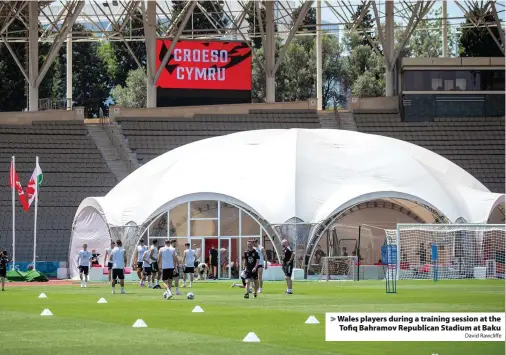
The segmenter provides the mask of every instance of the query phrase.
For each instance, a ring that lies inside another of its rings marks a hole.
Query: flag
[[[24,192],[17,173],[15,170],[14,161],[11,162],[10,173],[10,178],[9,185],[12,189],[14,185],[15,190],[17,190],[20,200],[24,210],[27,211],[29,207],[26,196]]]
[[[36,163],[36,167],[30,179],[26,189],[26,192],[28,196],[28,207],[31,206],[38,192],[43,179],[43,174],[38,163]]]

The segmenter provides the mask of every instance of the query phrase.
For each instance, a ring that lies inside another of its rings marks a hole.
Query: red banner
[[[157,82],[157,87],[169,89],[198,89],[221,90],[251,90],[251,77],[252,73],[251,50],[245,42],[193,41],[178,41],[170,57]],[[160,66],[161,62],[171,45],[172,40],[157,40],[157,70]]]

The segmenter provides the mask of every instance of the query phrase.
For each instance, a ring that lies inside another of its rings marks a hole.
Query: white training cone
[[[100,298],[97,303],[100,304],[104,304],[108,302],[104,299],[104,298]]]
[[[142,319],[138,319],[133,325],[133,328],[146,328],[147,326],[147,325]]]
[[[260,340],[257,335],[253,332],[249,332],[243,340],[243,342],[260,342]]]
[[[41,312],[41,316],[51,316],[53,315],[51,311],[48,309],[44,309],[42,313]]]
[[[305,324],[317,324],[321,323],[317,320],[317,318],[313,316],[311,316],[306,320]]]
[[[39,298],[47,298],[47,295],[45,293],[41,293],[38,297]]]
[[[195,306],[195,308],[191,311],[194,313],[202,313],[205,311],[199,306]]]

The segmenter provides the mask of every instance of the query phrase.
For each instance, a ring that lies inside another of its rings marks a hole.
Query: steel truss
[[[38,110],[38,87],[63,42],[67,40],[67,48],[71,49],[71,42],[90,41],[122,41],[140,67],[140,62],[129,46],[130,41],[145,41],[147,51],[148,107],[156,107],[156,82],[161,74],[161,69],[156,70],[155,47],[157,38],[170,38],[174,41],[162,61],[162,67],[168,60],[177,40],[189,38],[243,40],[249,43],[253,37],[262,37],[264,48],[264,62],[257,61],[266,74],[266,102],[275,102],[275,75],[284,59],[288,46],[295,36],[317,34],[317,58],[321,60],[321,33],[331,26],[364,32],[371,44],[373,40],[370,31],[362,26],[362,19],[369,12],[375,20],[375,50],[383,56],[386,70],[386,96],[394,95],[393,70],[397,59],[417,27],[437,1],[386,1],[378,4],[374,1],[344,1],[328,0],[306,1],[278,1],[224,0],[222,11],[213,6],[212,11],[201,2],[188,2],[180,13],[174,13],[171,1],[67,1],[61,0],[52,2],[18,1],[0,1],[0,42],[7,47],[29,84],[30,90],[30,110]],[[472,3],[467,1],[463,3],[456,1],[466,17],[470,19],[474,26],[486,27],[492,35],[491,27],[497,27],[501,35],[499,39],[493,38],[504,54],[504,31],[496,7],[505,6],[494,1],[484,2],[484,12],[477,15],[471,12]],[[30,58],[38,58],[37,42],[50,42],[52,46],[46,61],[39,70],[37,61],[33,59],[26,69],[9,44],[14,42],[28,43]],[[301,26],[306,14],[316,2],[318,24],[315,31]],[[195,31],[185,24],[192,24],[197,16],[209,22],[211,29],[203,35],[201,30]],[[336,22],[332,24],[321,23],[321,7],[327,8],[336,18]],[[260,33],[248,33],[249,24],[246,19],[248,13],[256,15],[255,22],[259,24]],[[394,43],[394,24],[404,29],[399,43]],[[321,63],[317,64],[317,86],[322,87],[322,72]],[[283,38],[283,45],[278,56],[276,56],[276,37]],[[71,31],[72,26],[77,23],[84,25],[86,32]],[[354,19],[357,4],[363,6],[358,18]],[[495,20],[490,23],[484,21],[486,14],[492,14]],[[444,44],[447,31],[443,30]],[[265,10],[265,20],[261,17]],[[321,96],[318,101],[321,108]]]

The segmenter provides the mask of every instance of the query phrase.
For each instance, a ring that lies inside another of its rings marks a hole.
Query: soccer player
[[[80,276],[81,284],[81,288],[86,288],[87,286],[88,277],[90,261],[92,257],[92,255],[87,249],[87,244],[83,244],[83,250],[79,251],[78,256],[78,261]],[[84,282],[83,279],[83,273],[84,275]]]
[[[122,247],[122,241],[118,239],[116,242],[116,247],[112,251],[109,260],[113,263],[112,270],[112,293],[115,294],[115,287],[118,279],[120,280],[121,294],[125,294],[124,285],[124,270],[127,260],[125,251]]]
[[[237,287],[242,288],[246,288],[246,272],[244,269],[240,276],[242,283],[242,285],[234,282],[233,284],[232,282],[231,288]]]
[[[146,247],[144,243],[144,239],[141,239],[138,246],[137,247],[137,253],[135,253],[134,258],[134,266],[136,263],[137,267],[137,274],[140,281],[140,286],[144,288],[144,281],[145,279],[143,271],[143,255],[147,248]]]
[[[150,255],[150,250],[146,250],[143,255],[142,259],[143,265],[143,274],[146,279],[147,279],[148,283],[148,287],[151,288],[153,287],[152,283],[152,279],[154,280],[154,278],[152,278],[152,273],[151,274],[152,269]]]
[[[253,245],[259,255],[260,258],[258,268],[258,282],[259,284],[258,293],[262,293],[263,281],[263,270],[268,268],[266,260],[267,260],[265,249],[262,245],[259,244],[259,240],[254,238]]]
[[[201,280],[206,280],[208,275],[208,267],[206,263],[204,262],[202,262],[198,264],[198,271],[200,276],[199,276]]]
[[[113,263],[109,261],[109,258],[113,249],[115,248],[115,242],[111,240],[110,247],[106,249],[104,260],[104,266],[107,265],[108,271],[108,281],[109,285],[111,283],[112,273],[112,269]]]
[[[5,280],[7,272],[7,266],[9,262],[8,255],[8,251],[3,251],[0,247],[0,276],[1,282],[2,292],[5,291]]]
[[[214,245],[213,244],[209,253],[210,269],[211,274],[216,281],[217,278],[218,258],[218,251],[216,250]]]
[[[295,254],[290,247],[287,240],[282,240],[282,247],[284,248],[283,269],[283,270],[285,274],[285,278],[287,285],[287,289],[286,294],[292,294],[292,279],[291,279],[293,268],[293,263],[295,256]]]
[[[181,295],[181,294],[179,290],[179,281],[180,277],[179,273],[182,265],[181,264],[181,260],[177,253],[177,249],[176,248],[177,244],[177,240],[173,239],[171,242],[171,246],[174,250],[175,258],[176,262],[175,265],[174,274],[173,272],[174,285],[176,289],[176,295]]]
[[[195,250],[191,249],[190,247],[190,243],[185,243],[186,250],[184,251],[183,260],[184,269],[183,274],[183,280],[184,282],[182,287],[186,287],[186,282],[187,274],[189,274],[190,281],[189,286],[189,288],[191,288],[193,283],[195,268],[196,254]]]
[[[153,240],[152,245],[150,249],[150,256],[152,275],[153,289],[159,289],[162,287],[159,285],[161,276],[160,274],[160,270],[158,262],[158,255],[159,249],[157,245],[158,241],[156,240],[157,239]],[[155,277],[157,281],[155,282]]]
[[[244,268],[246,275],[245,274],[246,284],[246,293],[243,298],[249,298],[249,292],[251,281],[253,281],[254,285],[254,297],[257,298],[258,284],[258,267],[260,258],[258,252],[253,248],[253,244],[250,239],[247,243],[247,249],[244,255]]]
[[[173,297],[172,289],[172,279],[174,276],[174,270],[177,265],[177,257],[174,249],[171,245],[171,241],[167,240],[165,242],[165,246],[160,249],[158,259],[158,263],[162,269],[162,280],[164,283],[168,296],[167,300]]]

